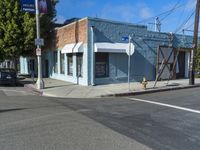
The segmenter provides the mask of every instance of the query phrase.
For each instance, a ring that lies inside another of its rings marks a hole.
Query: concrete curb
[[[34,87],[34,85],[30,84],[24,84],[24,87],[28,89],[34,94],[40,96],[44,95],[43,94],[43,91],[39,90]]]
[[[86,97],[89,98],[94,98],[111,97],[120,97],[133,96],[137,95],[153,93],[160,92],[176,90],[186,89],[191,88],[195,88],[200,87],[200,84],[190,85],[186,85],[188,84],[183,85],[179,84],[180,85],[163,86],[163,87],[150,88],[146,90],[141,90],[128,92],[116,93],[108,94],[104,94],[92,97]],[[35,85],[34,85],[30,83],[26,84],[22,82],[19,82],[19,84],[23,86],[29,90],[31,92],[36,95],[41,96],[51,97],[68,98],[73,98],[68,96],[60,96],[55,94],[47,93],[44,91],[36,89]],[[72,96],[75,98],[80,98],[80,97]],[[87,98],[85,97],[81,97],[82,98]]]
[[[192,85],[182,86],[172,87],[164,88],[166,87],[162,88],[149,89],[142,91],[136,91],[132,92],[118,93],[105,95],[101,95],[101,97],[118,97],[133,96],[137,95],[146,94],[160,92],[168,91],[177,90],[185,89],[194,88],[200,87],[200,84],[196,84],[198,85]]]

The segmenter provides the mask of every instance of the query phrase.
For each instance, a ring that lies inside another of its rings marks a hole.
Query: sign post
[[[131,54],[132,56],[135,51],[135,45],[134,47],[133,43],[131,43],[132,38],[131,38],[130,34],[128,37],[122,37],[122,39],[123,41],[128,40],[129,41],[128,45],[128,49],[127,47],[126,52],[128,56],[128,91],[130,91],[130,75],[131,61]]]
[[[37,88],[39,89],[43,89],[44,87],[44,81],[42,79],[42,72],[41,57],[41,51],[40,46],[44,43],[41,43],[40,36],[40,23],[39,16],[40,12],[39,11],[39,7],[38,0],[35,0],[36,16],[36,24],[37,36],[37,40],[36,38],[35,42],[37,46],[37,48],[36,52],[39,52],[37,53],[38,65],[38,78],[36,84],[37,84]]]

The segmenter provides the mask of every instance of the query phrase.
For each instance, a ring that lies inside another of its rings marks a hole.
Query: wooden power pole
[[[197,0],[196,5],[195,21],[194,28],[194,32],[193,43],[193,47],[191,53],[190,65],[190,69],[189,76],[190,76],[189,81],[189,85],[194,85],[195,83],[194,77],[195,73],[195,60],[197,48],[198,36],[199,20],[199,16],[200,4],[200,0]]]

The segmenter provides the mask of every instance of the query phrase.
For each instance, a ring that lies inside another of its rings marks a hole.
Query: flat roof
[[[62,26],[61,27],[57,27],[54,29],[61,29],[68,26],[72,25],[77,22],[80,22],[84,20],[90,20],[97,21],[106,22],[110,23],[115,24],[125,25],[132,26],[143,29],[147,29],[147,26],[145,25],[140,25],[132,23],[123,22],[121,21],[116,21],[107,19],[97,18],[89,17],[86,17],[82,18],[78,20]]]

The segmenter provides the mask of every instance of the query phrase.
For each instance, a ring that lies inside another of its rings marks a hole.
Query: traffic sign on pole
[[[130,92],[130,76],[131,62],[130,64],[131,60],[131,54],[132,56],[135,51],[135,47],[133,43],[131,43],[131,39],[132,40],[130,35],[128,36],[122,37],[122,41],[127,41],[128,39],[128,47],[126,48],[126,52],[128,56],[128,89]]]
[[[133,55],[134,51],[135,53],[135,45],[133,43],[129,42],[128,48],[126,50],[127,55],[131,55],[129,56]]]
[[[26,12],[35,13],[35,0],[21,0],[21,7],[22,11]]]
[[[41,56],[41,48],[36,48],[36,54],[37,56]]]
[[[37,46],[40,45],[38,46],[43,46],[44,44],[44,39],[38,38],[40,39],[35,39],[35,45]]]

